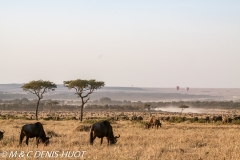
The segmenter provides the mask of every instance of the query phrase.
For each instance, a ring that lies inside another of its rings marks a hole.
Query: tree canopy
[[[74,93],[77,94],[79,99],[80,97],[82,102],[81,109],[81,115],[80,119],[82,122],[83,112],[83,108],[86,103],[87,103],[90,98],[90,94],[94,92],[92,91],[99,89],[105,85],[105,83],[101,81],[97,81],[93,79],[89,80],[86,80],[79,79],[75,80],[65,81],[63,82],[65,87],[68,87],[68,89],[75,89],[76,92]]]
[[[42,99],[43,98],[43,94],[48,92],[50,91],[54,91],[57,86],[57,85],[52,82],[48,81],[38,80],[36,81],[32,81],[23,85],[21,88],[25,91],[29,91],[31,93],[36,95],[40,98]]]
[[[181,113],[182,113],[184,109],[188,108],[190,107],[186,105],[182,105],[178,107],[182,109]]]
[[[30,82],[25,84],[21,87],[24,91],[28,91],[33,94],[37,95],[38,99],[36,109],[36,120],[38,120],[37,113],[38,115],[38,108],[40,100],[43,98],[43,94],[48,92],[50,91],[54,91],[57,86],[55,83],[48,81],[38,80],[36,81],[30,81]]]

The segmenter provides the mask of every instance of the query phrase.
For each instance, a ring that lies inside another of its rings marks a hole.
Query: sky
[[[94,79],[105,82],[105,86],[134,87],[145,87],[168,88],[177,86],[195,88],[240,88],[240,0],[186,0],[182,1],[172,0],[145,1],[141,0],[123,0],[119,1],[113,0],[73,0],[69,1],[57,0],[0,0],[0,84],[15,83],[26,83],[33,80],[48,80],[61,85],[65,80],[84,79]]]

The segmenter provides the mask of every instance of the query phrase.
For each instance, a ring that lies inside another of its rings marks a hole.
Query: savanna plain
[[[145,118],[141,122],[121,119],[119,120],[111,120],[110,122],[113,128],[114,135],[118,136],[120,133],[120,137],[115,145],[108,145],[106,137],[102,140],[104,144],[100,145],[100,139],[96,138],[93,145],[90,145],[89,140],[89,130],[81,130],[81,127],[93,125],[94,121],[90,120],[86,120],[82,122],[78,120],[39,120],[42,124],[47,135],[52,135],[49,146],[45,146],[40,143],[37,148],[35,138],[29,139],[29,145],[27,146],[24,139],[23,144],[19,147],[19,136],[21,128],[24,124],[35,123],[37,120],[10,119],[6,120],[0,120],[0,130],[5,130],[4,137],[0,142],[0,152],[7,151],[7,152],[14,151],[22,152],[26,153],[33,150],[29,157],[25,156],[21,157],[6,157],[1,159],[70,159],[103,160],[148,160],[162,159],[179,160],[218,160],[227,159],[236,160],[240,159],[240,125],[229,123],[225,124],[212,122],[208,123],[201,123],[186,121],[179,123],[172,123],[168,121],[161,121],[162,127],[158,129],[154,128],[146,129],[145,122],[150,121],[150,116]],[[34,157],[33,154],[37,151],[59,151],[59,153],[68,151],[72,152],[80,150],[82,155],[74,158],[69,155],[69,157],[48,157],[43,155],[43,157]]]

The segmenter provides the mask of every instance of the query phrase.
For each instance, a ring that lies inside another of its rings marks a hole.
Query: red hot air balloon
[[[186,89],[187,92],[189,89],[189,87],[184,88]]]
[[[176,86],[176,88],[178,91],[180,87],[178,86]]]

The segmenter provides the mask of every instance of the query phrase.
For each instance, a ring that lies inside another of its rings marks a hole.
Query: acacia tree
[[[144,104],[144,109],[148,109],[149,112],[151,108],[151,105],[147,103]]]
[[[38,120],[38,108],[40,101],[43,97],[43,94],[48,92],[53,91],[54,91],[56,87],[57,89],[57,85],[52,82],[48,81],[39,80],[35,81],[30,81],[30,82],[25,84],[21,87],[24,91],[28,91],[33,94],[37,95],[38,99],[36,109],[36,120]]]
[[[182,113],[184,109],[189,108],[190,107],[186,105],[182,105],[178,107],[182,109],[181,113],[182,115]]]
[[[75,89],[76,92],[75,92],[81,100],[81,110],[80,121],[82,121],[83,117],[83,110],[84,106],[88,101],[90,98],[90,94],[92,94],[94,90],[95,90],[99,89],[105,85],[104,82],[100,81],[93,80],[84,80],[79,79],[75,80],[65,81],[63,82],[65,87],[68,87],[68,89]]]

